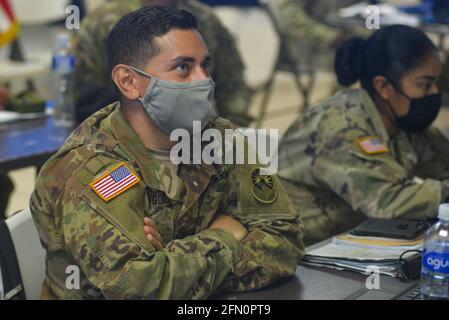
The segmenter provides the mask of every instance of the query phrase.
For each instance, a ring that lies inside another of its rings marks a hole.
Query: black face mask
[[[408,132],[418,132],[422,131],[430,126],[437,117],[442,104],[442,94],[440,93],[430,95],[420,98],[410,98],[400,90],[397,87],[396,90],[409,100],[410,104],[410,109],[408,113],[404,116],[397,116],[394,110],[390,105],[390,107],[395,115],[398,124],[401,129]]]

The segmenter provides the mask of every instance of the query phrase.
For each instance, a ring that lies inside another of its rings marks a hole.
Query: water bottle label
[[[67,74],[72,73],[75,69],[75,57],[72,55],[69,55],[65,56],[54,56],[53,58],[52,69],[58,74]]]
[[[424,254],[423,259],[423,266],[427,268],[432,271],[436,272],[449,274],[449,254],[444,254],[436,252],[429,252]]]

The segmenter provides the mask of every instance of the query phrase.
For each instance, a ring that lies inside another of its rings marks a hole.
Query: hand
[[[156,226],[153,220],[145,216],[144,221],[144,231],[147,238],[156,249],[157,250],[162,250],[165,246],[165,245],[161,236],[158,231],[157,232]]]
[[[240,241],[244,238],[245,238],[248,233],[248,231],[241,223],[231,216],[219,214],[214,219],[209,227],[209,229],[220,229],[229,232],[239,241]]]

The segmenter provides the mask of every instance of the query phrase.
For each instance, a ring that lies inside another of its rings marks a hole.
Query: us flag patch
[[[105,201],[107,202],[124,192],[139,182],[140,178],[135,175],[127,166],[126,164],[122,162],[118,165],[102,176],[89,184],[96,193],[99,196]]]
[[[381,141],[379,137],[363,137],[365,138],[361,138],[357,139],[357,143],[364,153],[371,155],[383,153],[387,153],[389,152],[389,148]]]

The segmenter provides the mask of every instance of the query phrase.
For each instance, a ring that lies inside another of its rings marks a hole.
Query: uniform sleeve
[[[442,180],[449,179],[449,142],[445,136],[435,127],[431,127],[422,134],[416,134],[411,137],[412,143],[419,156],[419,161],[417,169],[417,176],[438,180]]]
[[[270,192],[265,200],[255,193],[257,198],[253,195],[252,188],[255,186],[251,177],[254,169],[249,166],[241,165],[230,173],[230,182],[237,187],[230,189],[239,191],[232,193],[228,199],[224,211],[238,219],[248,230],[248,235],[243,239],[241,244],[243,253],[242,257],[237,263],[234,270],[226,279],[222,288],[228,291],[244,291],[258,289],[270,284],[282,278],[293,275],[300,260],[304,256],[303,233],[303,226],[298,212],[294,211],[284,189],[276,176],[270,176],[273,186],[271,190],[275,190],[276,194],[275,201],[271,203],[264,203],[260,201],[270,200]]]
[[[156,251],[145,237],[143,230],[143,217],[142,206],[145,188],[140,182],[122,194],[108,202],[101,200],[90,188],[79,183],[85,176],[85,170],[66,183],[66,190],[60,203],[63,211],[63,219],[64,243],[90,284],[98,288],[107,299],[206,299],[223,281],[240,258],[241,251],[239,242],[229,233],[219,230],[205,230],[195,235],[172,241],[162,250]]]
[[[409,218],[422,219],[435,217],[439,204],[447,199],[449,194],[449,181],[444,180],[424,179],[414,175],[409,175],[403,167],[394,159],[390,153],[385,153],[374,155],[366,155],[359,148],[356,143],[357,134],[362,137],[365,133],[350,131],[350,135],[343,132],[323,144],[320,148],[310,145],[308,152],[314,156],[309,159],[313,178],[318,186],[326,190],[331,190],[351,206],[353,210],[362,212],[368,217],[391,218]]]

